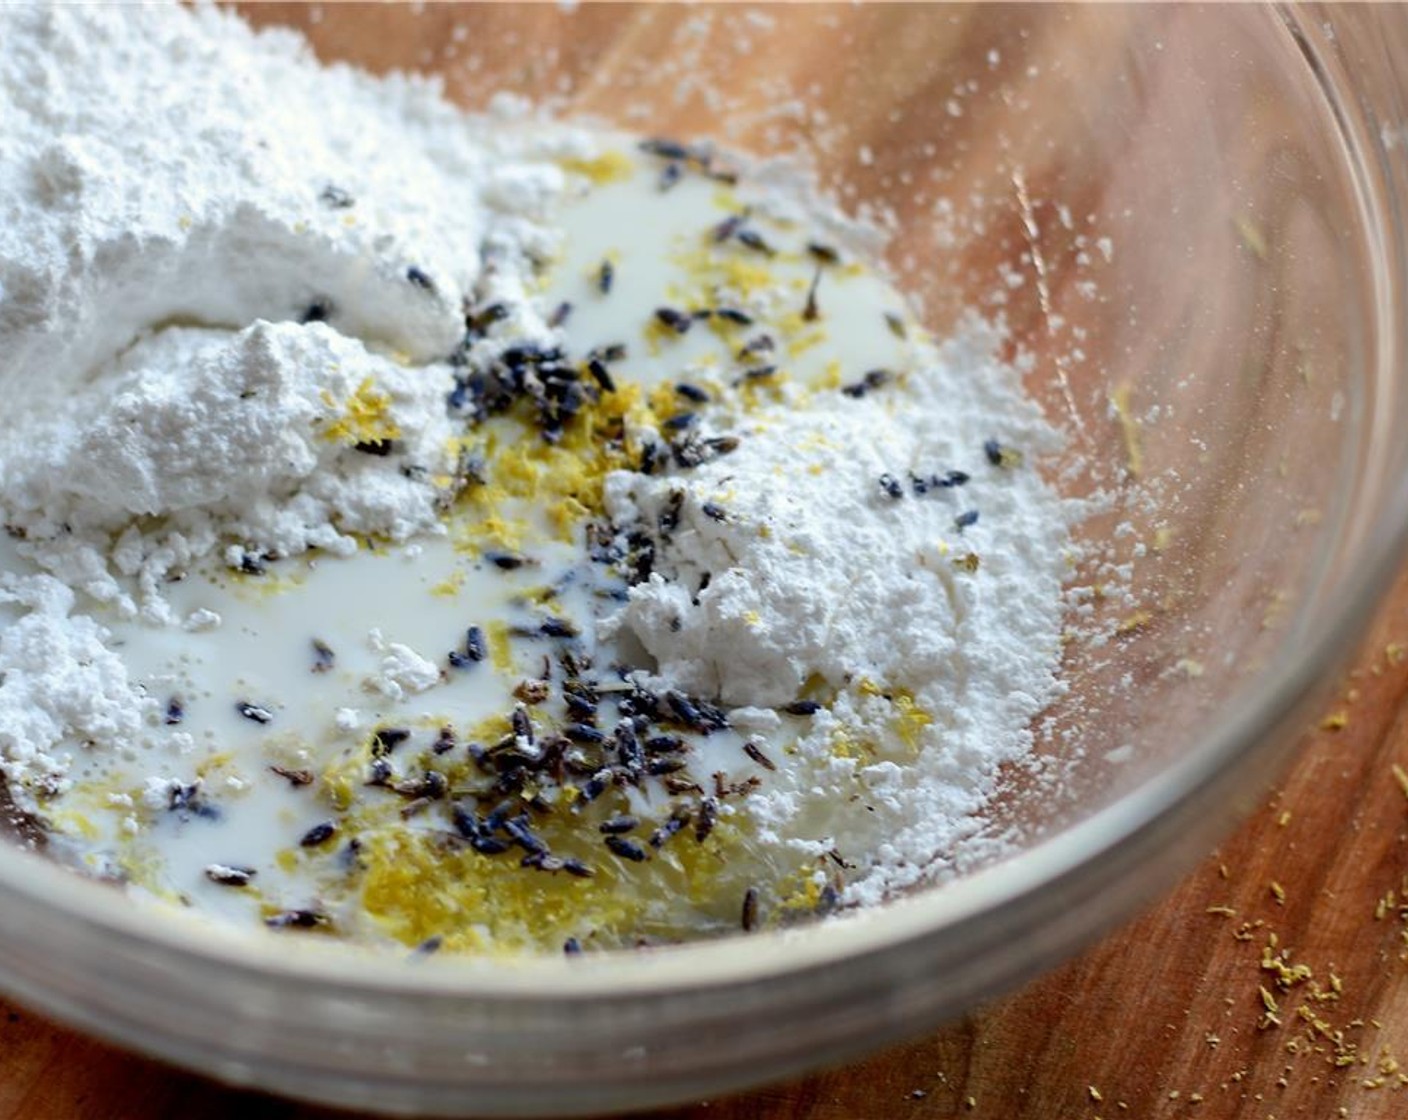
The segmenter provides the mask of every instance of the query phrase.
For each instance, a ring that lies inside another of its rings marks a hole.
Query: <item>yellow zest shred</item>
[[[630,156],[619,150],[609,150],[595,157],[567,157],[558,161],[560,167],[567,172],[584,176],[597,186],[625,180],[631,178],[635,171],[636,165]]]
[[[390,415],[391,396],[376,387],[372,378],[366,377],[341,407],[326,390],[322,395],[325,404],[332,408],[341,408],[341,414],[324,428],[323,436],[327,441],[347,444],[370,443],[400,438],[401,430]]]
[[[1131,398],[1132,388],[1129,382],[1122,382],[1113,388],[1109,395],[1109,400],[1119,426],[1126,453],[1126,468],[1131,477],[1137,478],[1142,474],[1144,459],[1140,426],[1131,409]]]

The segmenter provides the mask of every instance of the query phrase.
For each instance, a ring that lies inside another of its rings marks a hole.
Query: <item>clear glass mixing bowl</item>
[[[1020,854],[973,866],[945,886],[812,928],[638,954],[512,962],[380,959],[325,944],[214,930],[182,914],[146,909],[16,850],[0,850],[0,981],[18,997],[92,1031],[224,1079],[330,1102],[404,1112],[499,1114],[600,1111],[710,1094],[833,1061],[922,1029],[1026,978],[1129,913],[1195,857],[1266,786],[1398,565],[1408,520],[1408,399],[1405,395],[1404,84],[1408,14],[1397,8],[931,7],[388,7],[252,7],[255,20],[303,25],[324,57],[443,73],[450,95],[474,106],[503,88],[645,133],[705,136],[751,151],[805,150],[841,200],[894,216],[889,262],[939,331],[967,307],[1005,315],[1017,344],[1035,356],[1029,387],[1072,435],[1066,491],[1105,487],[1116,503],[1081,530],[1116,565],[1134,598],[1092,595],[1088,611],[1118,630],[1106,644],[1072,643],[1062,672],[1070,691],[1040,728],[1047,780],[1014,772],[992,814],[992,832],[1016,841]]]

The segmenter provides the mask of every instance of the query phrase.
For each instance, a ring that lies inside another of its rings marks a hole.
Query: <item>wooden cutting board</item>
[[[653,1114],[653,1120],[935,1120],[954,1116],[1003,1120],[1233,1120],[1383,1118],[1408,1116],[1408,795],[1393,768],[1408,765],[1408,571],[1384,606],[1323,725],[1307,731],[1297,763],[1265,806],[1156,907],[1052,975],[938,1032],[851,1066],[747,1095]],[[215,1120],[252,1115],[306,1119],[342,1115],[226,1089],[81,1036],[21,1009],[0,1004],[0,1119]]]

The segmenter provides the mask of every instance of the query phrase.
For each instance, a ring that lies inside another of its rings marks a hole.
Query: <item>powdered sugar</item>
[[[382,655],[378,673],[366,680],[366,687],[383,695],[394,702],[409,694],[421,693],[441,682],[441,673],[438,666],[403,643],[388,642],[379,630],[372,630],[367,640],[372,649]]]
[[[142,338],[103,373],[107,407],[95,411],[89,394],[78,394],[26,430],[37,452],[11,464],[7,477],[11,521],[25,529],[30,552],[49,568],[100,601],[122,596],[115,575],[140,576],[149,610],[161,617],[160,582],[172,568],[188,564],[230,540],[249,542],[260,552],[291,556],[312,547],[344,555],[356,549],[356,534],[379,533],[398,541],[436,526],[436,490],[423,476],[444,469],[451,428],[442,406],[445,378],[383,358],[326,326],[259,323],[238,332],[176,327]],[[359,436],[372,436],[394,432],[405,460],[421,469],[409,475],[355,449]],[[373,432],[344,431],[348,409],[374,413]],[[160,534],[135,529],[137,518],[165,517]],[[229,561],[238,568],[246,547],[232,543]]]
[[[66,768],[60,746],[73,740],[106,743],[134,741],[156,709],[155,701],[130,682],[123,660],[105,644],[105,630],[91,618],[74,613],[75,592],[49,576],[7,577],[0,581],[0,604],[22,607],[26,613],[0,630],[0,752],[7,773],[22,772],[30,782],[51,791],[63,791]]]
[[[643,528],[655,537],[655,571],[607,626],[629,632],[659,664],[644,680],[747,707],[742,719],[768,743],[768,729],[752,710],[781,708],[805,695],[828,698],[787,762],[746,805],[766,839],[818,855],[829,847],[869,854],[877,873],[853,877],[850,898],[867,901],[929,873],[974,825],[973,815],[992,789],[1000,763],[1019,757],[1031,745],[1027,725],[1055,694],[1068,514],[1035,472],[990,462],[984,442],[1035,454],[1054,449],[1055,436],[1021,392],[1017,372],[996,360],[997,331],[973,321],[960,337],[935,349],[921,344],[902,383],[870,390],[860,400],[834,391],[761,411],[743,422],[738,451],[692,470],[653,476],[619,472],[608,482],[608,507],[618,524]],[[845,791],[864,799],[872,811],[858,813]]]
[[[1033,450],[1049,449],[1051,436],[1006,370],[988,352],[997,339],[974,323],[963,340],[950,343],[896,387],[853,399],[835,391],[760,412],[745,421],[740,451],[691,471],[658,476],[618,473],[608,483],[608,508],[616,522],[657,524],[667,503],[678,504],[680,528],[658,544],[656,571],[618,618],[659,662],[662,677],[731,705],[779,706],[797,698],[812,673],[836,688],[858,675],[947,680],[976,643],[1001,641],[1014,628],[1007,617],[978,617],[1006,608],[1019,617],[1039,604],[1044,625],[1059,612],[1059,563],[1065,525],[1050,516],[1050,497],[1036,474],[1002,472],[984,462],[988,477],[945,488],[942,478],[957,465],[981,461],[982,436],[998,436]],[[979,505],[1000,530],[994,534],[983,521],[960,529],[957,518]],[[969,554],[986,557],[990,576],[961,570]],[[998,580],[1011,586],[996,601],[982,602],[983,591]],[[900,489],[893,497],[879,482],[887,474]],[[1008,683],[1021,691],[1020,671]],[[912,492],[917,477],[925,493]]]

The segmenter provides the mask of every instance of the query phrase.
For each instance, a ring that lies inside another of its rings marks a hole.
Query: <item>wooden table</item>
[[[1396,760],[1408,768],[1408,577],[1406,572],[1380,614],[1323,725],[1307,733],[1298,762],[1266,805],[1161,904],[1047,978],[928,1037],[854,1065],[741,1097],[652,1114],[654,1120],[848,1120],[988,1117],[997,1120],[1163,1120],[1380,1118],[1408,1116],[1408,779],[1395,776]],[[253,1115],[309,1120],[334,1114],[223,1088],[78,1035],[28,1012],[0,1004],[0,1120],[220,1118]]]
[[[727,1120],[988,1117],[998,1120],[1119,1120],[1408,1116],[1408,905],[1408,793],[1392,770],[1396,759],[1408,766],[1408,586],[1407,573],[1380,614],[1326,724],[1307,733],[1298,763],[1269,802],[1158,906],[1056,972],[959,1023],[855,1065],[741,1097],[653,1114],[655,1120]],[[227,1089],[80,1036],[27,1011],[0,1004],[0,1120],[95,1117],[111,1120],[246,1116],[312,1118],[334,1114]],[[268,20],[298,17],[296,8],[254,10]],[[435,10],[421,28],[428,41],[440,36]],[[406,40],[407,61],[416,61],[415,40]]]

